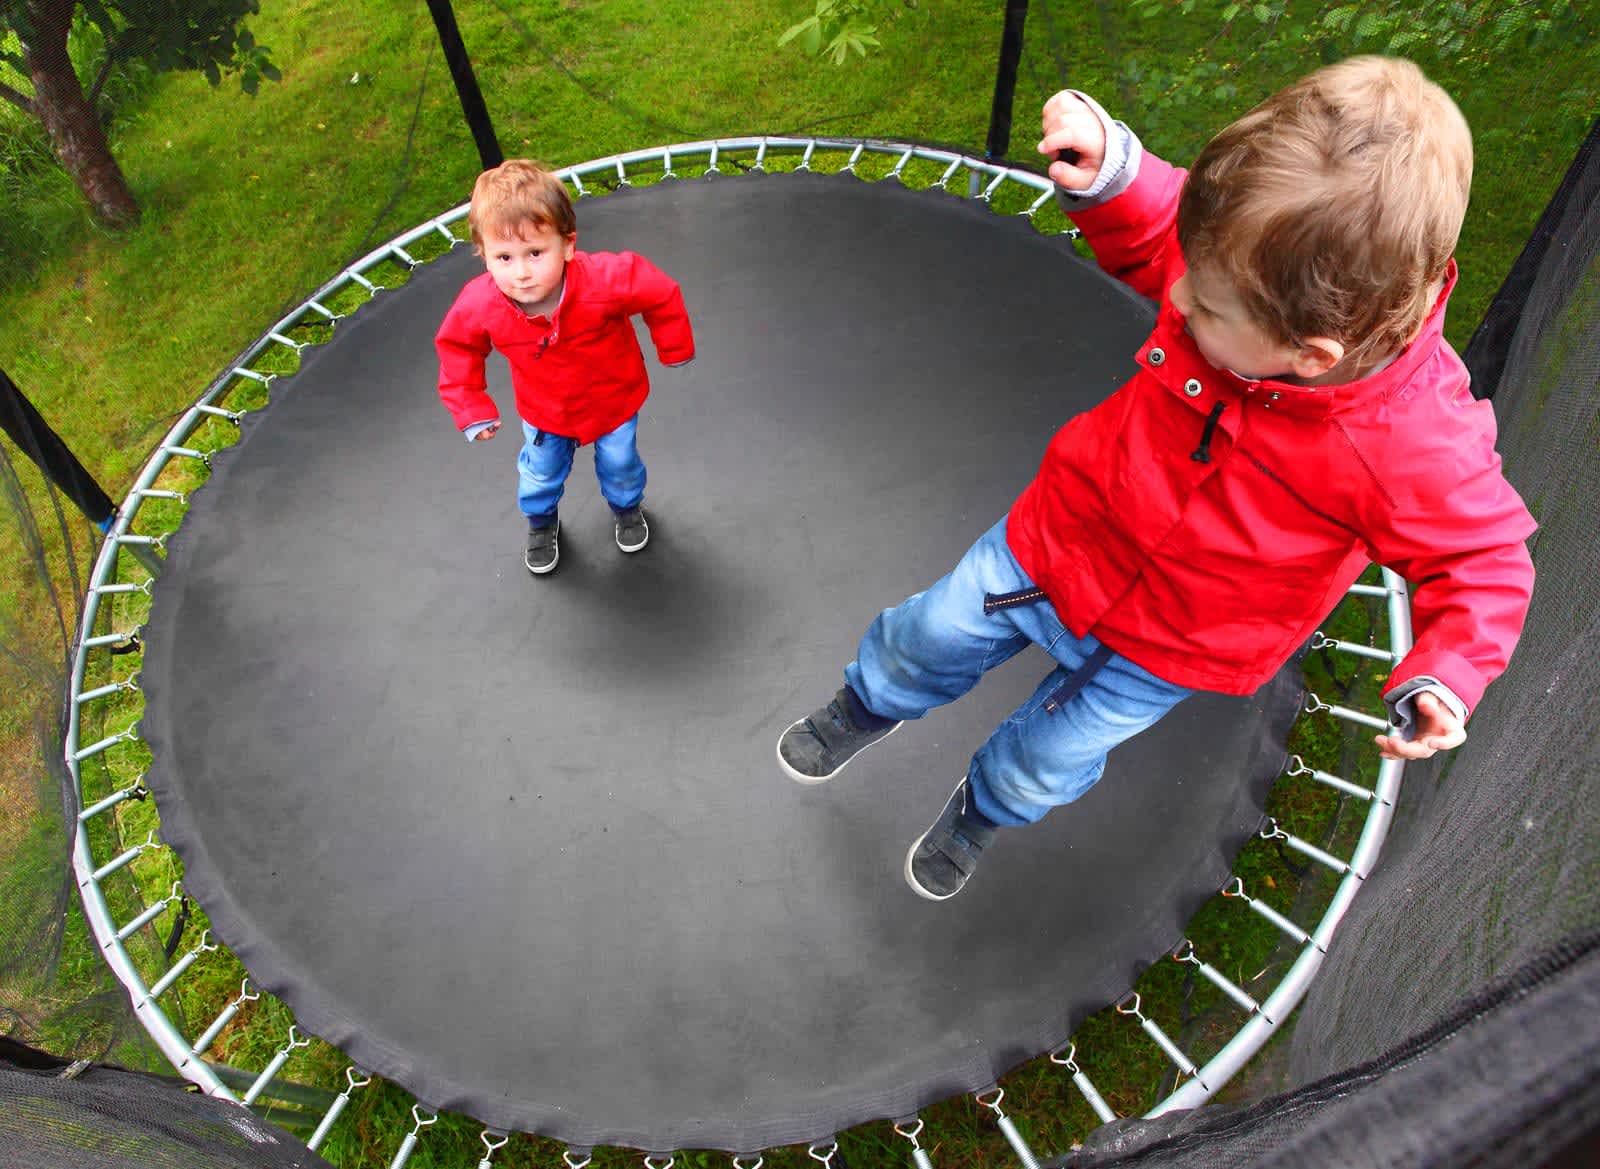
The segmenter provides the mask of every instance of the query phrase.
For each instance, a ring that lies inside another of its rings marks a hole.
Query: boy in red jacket
[[[1068,421],[1051,441],[1036,479],[948,576],[875,619],[833,702],[786,728],[777,747],[782,770],[802,784],[827,781],[858,751],[971,688],[983,673],[1035,642],[1059,665],[977,752],[939,817],[906,853],[905,877],[918,895],[941,901],[960,891],[998,827],[1027,824],[1080,795],[1099,778],[1108,750],[1157,721],[1195,688],[1248,695],[1278,671],[1371,560],[1411,581],[1415,647],[1395,668],[1384,693],[1398,731],[1376,738],[1385,758],[1419,759],[1462,743],[1466,716],[1505,667],[1520,633],[1534,581],[1525,542],[1535,523],[1500,471],[1491,406],[1470,396],[1467,372],[1441,333],[1471,176],[1471,135],[1453,101],[1409,62],[1365,56],[1324,68],[1281,91],[1215,136],[1187,175],[1144,152],[1135,136],[1082,93],[1060,92],[1044,105],[1042,142],[1060,202],[1092,245],[1103,268],[1161,304],[1155,330],[1136,354],[1135,376],[1103,404]]]
[[[526,160],[511,160],[478,176],[467,218],[475,251],[483,257],[487,272],[465,285],[437,332],[441,400],[469,441],[492,440],[500,425],[498,410],[486,391],[485,359],[492,348],[507,358],[525,441],[519,457],[519,506],[529,522],[524,564],[534,575],[552,572],[559,557],[557,509],[577,446],[593,442],[598,486],[613,512],[615,542],[624,553],[643,549],[650,532],[641,506],[647,474],[636,445],[637,414],[650,389],[643,357],[629,317],[642,313],[663,365],[683,365],[695,356],[692,332],[678,285],[648,261],[634,253],[587,253],[576,251],[576,216],[563,183],[547,169]]]

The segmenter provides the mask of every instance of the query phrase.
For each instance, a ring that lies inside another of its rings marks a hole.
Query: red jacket
[[[1419,336],[1385,368],[1357,382],[1318,388],[1249,380],[1207,365],[1166,294],[1185,269],[1173,222],[1185,173],[1147,154],[1131,186],[1109,202],[1073,214],[1105,270],[1161,303],[1156,329],[1136,354],[1137,373],[1106,402],[1068,421],[1051,441],[1038,474],[1012,507],[1007,528],[1010,548],[1076,636],[1088,634],[1173,684],[1228,693],[1250,693],[1267,681],[1309,636],[1370,560],[1390,567],[1411,583],[1414,648],[1394,670],[1387,689],[1423,675],[1438,679],[1472,708],[1506,665],[1523,625],[1534,573],[1524,542],[1536,526],[1518,495],[1501,475],[1492,407],[1471,397],[1466,370],[1442,336],[1445,305],[1455,280],[1455,265]],[[1191,457],[1219,404],[1207,462]]]
[[[450,309],[434,338],[440,362],[439,394],[459,429],[498,418],[499,412],[485,388],[485,360],[492,347],[509,362],[518,415],[535,428],[586,443],[612,431],[636,414],[650,391],[645,363],[629,316],[642,313],[662,364],[675,365],[691,360],[695,352],[691,327],[677,283],[644,258],[633,253],[577,252],[566,266],[562,300],[551,317],[529,317],[498,290],[488,272],[467,283]]]

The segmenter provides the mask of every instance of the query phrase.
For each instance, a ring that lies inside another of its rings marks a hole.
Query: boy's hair
[[[565,238],[571,239],[576,233],[576,214],[564,184],[544,165],[525,159],[512,159],[479,174],[473,190],[468,217],[468,224],[474,248],[481,251],[485,230],[501,235],[518,235],[524,224],[531,223],[552,228]]]
[[[1282,344],[1322,335],[1339,340],[1356,362],[1399,352],[1425,320],[1456,243],[1467,204],[1472,168],[1471,134],[1455,102],[1408,60],[1362,55],[1318,70],[1275,94],[1217,134],[1200,153],[1181,195],[1176,226],[1185,260],[1229,278],[1255,321]]]

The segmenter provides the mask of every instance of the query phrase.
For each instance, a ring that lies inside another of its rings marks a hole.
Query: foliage
[[[259,0],[180,0],[156,5],[145,0],[78,0],[80,19],[97,30],[103,39],[104,55],[97,78],[89,86],[92,99],[113,65],[140,60],[157,72],[192,70],[202,72],[214,87],[224,74],[237,75],[245,92],[255,94],[262,79],[277,80],[280,74],[270,59],[270,49],[257,43],[241,21],[259,11]],[[25,77],[29,73],[21,46],[39,37],[46,6],[45,0],[0,0],[0,33],[14,32],[18,40],[0,39],[0,62]]]
[[[843,65],[852,51],[859,57],[866,57],[868,50],[882,47],[876,35],[879,26],[874,15],[885,8],[889,19],[898,19],[900,8],[915,8],[918,0],[816,0],[815,11],[811,16],[788,28],[777,41],[780,46],[797,40],[804,51],[814,56],[827,56],[836,65]]]
[[[1406,56],[1423,61],[1448,61],[1457,75],[1488,71],[1511,49],[1536,49],[1565,37],[1586,35],[1584,6],[1572,0],[1524,0],[1509,4],[1499,0],[1425,0],[1405,4],[1297,3],[1287,0],[1203,2],[1199,0],[1132,0],[1128,11],[1144,22],[1181,18],[1212,22],[1213,35],[1184,58],[1172,61],[1164,71],[1151,70],[1132,60],[1126,70],[1129,81],[1140,85],[1152,109],[1169,108],[1199,101],[1230,100],[1238,92],[1231,80],[1237,56],[1235,42],[1225,42],[1224,35],[1249,29],[1249,44],[1253,53],[1299,52],[1312,60],[1327,60],[1359,52]]]

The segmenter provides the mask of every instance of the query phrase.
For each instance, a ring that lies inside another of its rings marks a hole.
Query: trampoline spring
[[[79,822],[85,822],[126,800],[141,800],[148,795],[148,789],[144,786],[142,777],[130,786],[120,790],[81,810],[77,818]]]
[[[1027,209],[1021,212],[1022,216],[1031,220],[1036,213],[1040,209],[1053,199],[1053,192],[1047,191],[1039,196]]]
[[[343,315],[335,312],[313,298],[305,302],[307,307],[321,314],[327,322],[331,324],[343,319]],[[434,225],[453,245],[456,241],[455,237],[445,228],[437,223]]]
[[[949,165],[942,175],[933,185],[940,189],[946,189],[949,180],[953,177],[963,164],[963,159],[957,156]]]
[[[899,179],[906,165],[913,157],[914,151],[908,148],[901,155],[889,173],[887,177],[892,178]]]
[[[237,1014],[244,1003],[260,1000],[259,992],[251,991],[248,977],[241,981],[241,989],[238,995],[224,1007],[217,1017],[190,1048],[192,1056],[200,1057],[207,1050],[221,1032]]]
[[[421,1139],[421,1130],[437,1122],[438,1118],[437,1114],[428,1112],[419,1104],[414,1104],[411,1109],[415,1125],[411,1132],[407,1134],[390,1165],[390,1169],[403,1169]]]
[[[1349,872],[1351,867],[1339,858],[1283,830],[1274,819],[1269,818],[1259,835],[1264,840],[1281,840],[1291,848],[1341,874]]]
[[[491,1161],[494,1153],[509,1143],[509,1134],[500,1131],[486,1128],[480,1134],[480,1140],[485,1146],[485,1153],[478,1163],[478,1169],[491,1169]]]
[[[257,382],[263,385],[270,385],[276,378],[277,374],[263,374],[244,366],[238,366],[231,370],[231,375]]]
[[[217,945],[209,942],[209,930],[203,932],[195,948],[183,955],[162,978],[152,985],[137,1009],[150,1005],[177,981],[204,953],[217,951]]]
[[[632,185],[627,173],[622,159],[619,156],[615,165],[618,187],[628,187]]]
[[[139,630],[130,633],[118,632],[87,638],[81,643],[84,648],[96,648],[102,646],[112,646],[139,641]]]
[[[756,156],[750,168],[752,172],[765,173],[765,160],[768,147],[768,136],[763,136],[758,144]]]
[[[137,584],[126,583],[95,586],[91,591],[97,595],[108,595],[138,593],[142,593],[148,596],[152,593],[153,581],[147,581]]]
[[[164,446],[160,450],[169,457],[176,456],[198,460],[208,467],[211,466],[212,452],[203,452],[196,449],[176,446]]]
[[[391,255],[397,259],[409,269],[413,270],[419,266],[421,262],[417,260],[397,244],[392,246],[390,250]]]
[[[734,1154],[731,1159],[734,1169],[762,1169],[764,1162],[764,1157],[759,1152],[752,1154]]]
[[[675,1158],[672,1153],[646,1153],[642,1161],[647,1169],[673,1169]]]
[[[1308,714],[1326,712],[1341,720],[1368,726],[1381,731],[1390,731],[1394,729],[1387,720],[1345,707],[1324,702],[1313,692],[1308,692],[1303,709]]]
[[[980,201],[987,203],[991,201],[992,194],[1005,182],[1007,177],[1006,172],[1002,169],[997,172],[991,182],[975,197]]]
[[[912,1144],[912,1160],[917,1169],[932,1169],[931,1158],[918,1139],[925,1126],[920,1117],[914,1117],[909,1120],[901,1120],[894,1123],[894,1131]]]
[[[242,1098],[242,1103],[248,1107],[258,1099],[266,1087],[281,1069],[296,1049],[309,1046],[309,1040],[300,1037],[296,1025],[290,1025],[288,1033],[288,1041],[285,1046],[278,1050]]]
[[[160,916],[171,902],[179,898],[179,885],[175,881],[168,896],[156,902],[116,931],[114,940],[118,943],[124,942],[141,928]],[[105,948],[114,943],[109,941],[101,948]]]
[[[116,693],[135,692],[140,689],[136,678],[129,678],[77,694],[74,699],[75,704],[81,705],[95,699]]]
[[[592,1163],[592,1150],[587,1147],[570,1147],[562,1152],[563,1163],[570,1169],[586,1169]]]
[[[336,1097],[307,1143],[307,1147],[312,1151],[316,1151],[323,1142],[351,1100],[351,1095],[354,1091],[371,1083],[371,1077],[365,1075],[358,1077],[356,1068],[352,1066],[346,1068],[347,1088]]]
[[[376,284],[369,280],[360,272],[351,269],[347,273],[350,280],[355,283],[360,285],[373,296],[380,292],[386,290],[384,286]]]
[[[991,1110],[995,1115],[997,1125],[1011,1147],[1026,1169],[1040,1169],[1037,1160],[1011,1118],[1005,1114],[1001,1107],[1004,1091],[1001,1087],[996,1086],[975,1094],[975,1100],[982,1106]],[[992,1095],[992,1099],[984,1098]]]
[[[842,172],[849,173],[854,173],[854,169],[864,151],[864,144],[857,143],[848,160],[842,168]]]
[[[1292,921],[1263,902],[1248,895],[1244,888],[1242,879],[1235,876],[1222,891],[1222,896],[1241,898],[1255,912],[1301,945],[1311,944],[1320,952],[1325,952],[1325,947]]]
[[[1314,650],[1326,648],[1379,661],[1398,662],[1399,656],[1390,651],[1328,637],[1320,631],[1312,635],[1310,648]]]
[[[236,425],[240,423],[243,416],[242,412],[233,411],[205,404],[197,404],[195,408],[199,412],[222,418]]]
[[[267,336],[272,340],[292,350],[297,353],[306,348],[309,343],[297,341],[285,335],[275,331],[270,331]]]
[[[1309,776],[1316,781],[1364,801],[1378,800],[1387,805],[1388,801],[1379,799],[1373,791],[1327,772],[1311,768],[1304,763],[1299,755],[1291,756],[1284,774],[1291,776]]]
[[[1203,977],[1249,1014],[1258,1014],[1269,1023],[1276,1023],[1263,1009],[1259,1002],[1215,968],[1198,957],[1192,942],[1186,938],[1173,953],[1174,960],[1194,965]]]
[[[1059,1050],[1050,1054],[1050,1060],[1067,1070],[1073,1083],[1102,1123],[1112,1123],[1117,1117],[1087,1075],[1075,1061],[1075,1044],[1069,1044],[1066,1055],[1062,1056]]]
[[[1141,1010],[1141,997],[1135,992],[1131,992],[1115,1008],[1118,1013],[1135,1018],[1144,1032],[1157,1046],[1184,1074],[1198,1079],[1198,1067],[1159,1026],[1154,1020],[1144,1016]]]
[[[80,762],[102,752],[119,743],[138,741],[139,737],[136,724],[117,734],[108,737],[88,747],[82,749],[73,754],[72,758],[73,762]]]

